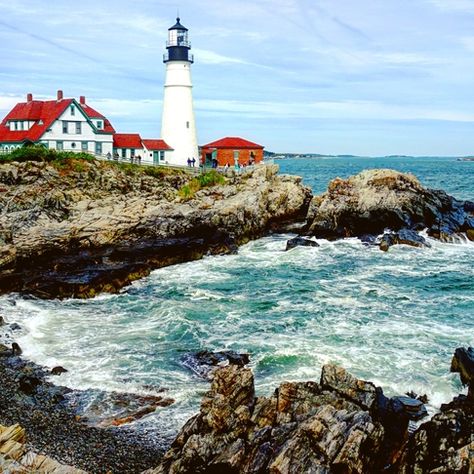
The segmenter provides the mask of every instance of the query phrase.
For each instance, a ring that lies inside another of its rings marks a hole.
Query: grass
[[[67,161],[72,159],[77,160],[94,161],[94,157],[86,153],[80,152],[57,151],[55,150],[46,148],[40,145],[32,145],[30,146],[26,146],[16,149],[10,153],[4,154],[0,154],[0,163],[13,162],[25,162],[29,161],[44,162],[51,162],[60,166],[62,162]]]
[[[225,184],[226,181],[224,177],[215,170],[211,170],[190,180],[190,182],[183,186],[179,189],[178,194],[183,200],[189,200],[193,198],[196,193],[201,189],[217,185]]]

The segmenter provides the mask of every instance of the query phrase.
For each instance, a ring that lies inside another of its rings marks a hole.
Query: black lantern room
[[[187,61],[193,63],[193,55],[189,53],[191,48],[191,44],[188,39],[188,29],[180,24],[180,18],[178,17],[175,25],[168,29],[168,40],[166,44],[167,51],[164,56],[163,61],[166,63],[170,61]]]

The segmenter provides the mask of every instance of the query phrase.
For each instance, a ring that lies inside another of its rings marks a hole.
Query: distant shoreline
[[[474,156],[444,156],[418,155],[420,156],[412,155],[385,155],[379,156],[347,155],[343,154],[339,155],[330,155],[310,153],[284,153],[264,152],[264,157],[267,159],[272,159],[276,160],[293,158],[294,159],[308,158],[312,159],[323,158],[355,158],[359,159],[361,158],[365,159],[370,158],[381,158],[426,159],[444,158],[455,159],[459,161],[474,161]]]

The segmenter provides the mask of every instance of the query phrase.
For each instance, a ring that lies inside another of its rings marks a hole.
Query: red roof
[[[226,137],[221,139],[220,139],[202,146],[202,148],[220,148],[243,149],[263,149],[263,146],[239,137]]]
[[[115,133],[115,130],[108,119],[103,115],[88,105],[89,104],[82,103],[80,105],[86,114],[89,118],[99,119],[103,119],[104,123],[103,128],[98,130],[99,133]]]
[[[142,141],[145,146],[148,150],[172,150],[172,149],[164,140],[158,139],[143,139]]]
[[[139,134],[130,134],[116,133],[113,137],[113,148],[129,148],[142,149],[142,142],[141,138]]]
[[[64,99],[60,101],[34,101],[17,104],[7,116],[5,117],[0,125],[0,142],[20,142],[24,140],[28,140],[34,142],[38,141],[41,137],[52,124],[66,109],[71,103],[73,99]],[[37,122],[28,130],[20,131],[11,131],[6,125],[9,120],[20,121],[33,121]]]
[[[0,125],[0,142],[17,142],[28,141],[37,142],[51,126],[55,120],[59,119],[63,112],[70,106],[74,99],[61,99],[63,100],[41,101],[34,100],[29,102],[15,104],[15,106],[3,120]],[[98,132],[102,133],[114,133],[115,131],[109,121],[102,115],[90,107],[83,104],[75,104],[82,107],[88,118],[102,118],[104,121],[104,128]],[[37,122],[28,130],[11,131],[6,124],[10,121],[32,121]]]

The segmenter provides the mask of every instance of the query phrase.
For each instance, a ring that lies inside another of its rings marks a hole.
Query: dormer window
[[[97,127],[98,129],[102,129],[103,126],[103,122],[99,120],[97,122]]]

